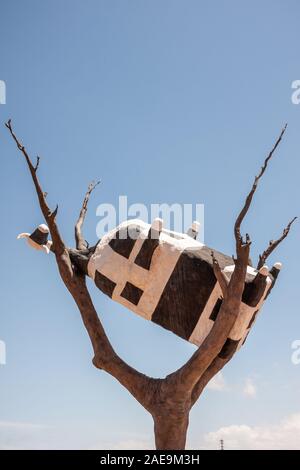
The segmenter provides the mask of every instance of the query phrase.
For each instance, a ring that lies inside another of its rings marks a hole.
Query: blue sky
[[[291,83],[300,78],[299,43],[300,4],[296,1],[186,1],[86,0],[18,1],[0,2],[0,80],[6,80],[8,102],[0,107],[0,122],[12,117],[17,132],[32,155],[42,156],[39,175],[52,207],[59,203],[58,221],[65,240],[73,245],[73,227],[86,186],[91,179],[99,177],[103,181],[92,198],[86,225],[86,238],[92,243],[96,241],[96,207],[103,202],[116,204],[120,195],[127,195],[129,203],[203,203],[205,207],[205,240],[207,244],[228,254],[234,253],[233,224],[254,176],[284,123],[289,122],[286,135],[258,191],[244,226],[253,238],[252,255],[254,260],[294,215],[299,215],[299,141],[300,107],[291,102]],[[6,342],[8,363],[0,368],[0,447],[96,448],[153,446],[151,418],[115,380],[91,366],[92,350],[74,303],[59,278],[53,257],[32,251],[15,237],[18,233],[31,230],[43,222],[28,173],[5,128],[0,124],[2,247],[0,339]],[[229,447],[256,447],[253,433],[267,431],[275,438],[268,444],[278,448],[288,441],[286,429],[295,429],[300,443],[300,412],[299,401],[300,367],[291,363],[291,342],[300,337],[299,294],[299,222],[269,262],[283,261],[284,268],[279,280],[245,346],[223,371],[223,376],[204,393],[192,411],[188,441],[190,448],[217,447],[220,435],[224,435]],[[162,329],[137,317],[103,296],[91,285],[94,301],[110,339],[117,350],[129,363],[148,374],[163,376],[181,365],[194,352],[194,347]]]

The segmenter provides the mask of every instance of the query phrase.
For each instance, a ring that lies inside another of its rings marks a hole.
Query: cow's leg
[[[264,295],[267,284],[267,276],[269,275],[269,271],[267,266],[263,266],[258,272],[252,282],[246,284],[245,288],[242,301],[251,307],[256,307]]]

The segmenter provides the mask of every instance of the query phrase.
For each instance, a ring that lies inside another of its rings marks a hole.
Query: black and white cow
[[[221,289],[214,274],[211,255],[212,249],[196,240],[198,225],[194,224],[187,234],[178,233],[164,229],[161,219],[157,219],[150,225],[140,220],[135,219],[124,222],[108,233],[92,248],[88,250],[83,260],[84,270],[102,292],[137,314],[171,331],[182,338],[198,346],[202,343],[211,330],[220,310],[222,299]],[[266,265],[258,271],[252,267],[248,266],[241,308],[237,319],[228,339],[219,355],[225,358],[233,353],[244,343],[262,305],[276,279],[281,267],[279,262],[269,271]],[[233,258],[213,250],[223,272],[229,280],[234,269]],[[44,246],[45,238],[41,237]],[[36,231],[30,237],[30,242]]]

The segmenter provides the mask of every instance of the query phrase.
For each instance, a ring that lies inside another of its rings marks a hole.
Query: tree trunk
[[[169,413],[164,410],[163,413],[153,415],[154,423],[155,444],[157,450],[184,450],[186,443],[186,438],[189,421],[189,412],[182,413],[178,413],[178,410],[175,409]]]

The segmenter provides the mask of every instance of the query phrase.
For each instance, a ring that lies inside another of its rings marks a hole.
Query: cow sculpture
[[[135,219],[126,221],[108,233],[94,246],[83,251],[70,250],[71,257],[94,282],[103,293],[145,319],[152,321],[194,344],[200,346],[211,330],[219,312],[222,302],[222,292],[213,270],[212,249],[196,240],[198,227],[195,222],[187,234],[166,230],[161,219],[155,219],[151,225],[139,220]],[[270,271],[264,265],[259,271],[248,265],[244,291],[239,315],[219,356],[225,359],[231,355],[243,345],[252,326],[264,302],[275,282],[281,267],[281,263],[276,263]],[[48,252],[51,247],[51,241],[47,241],[48,229],[43,223],[31,234],[22,234],[17,237],[26,237],[31,247]],[[233,258],[213,250],[213,255],[217,260],[224,274],[229,281],[234,268]]]

